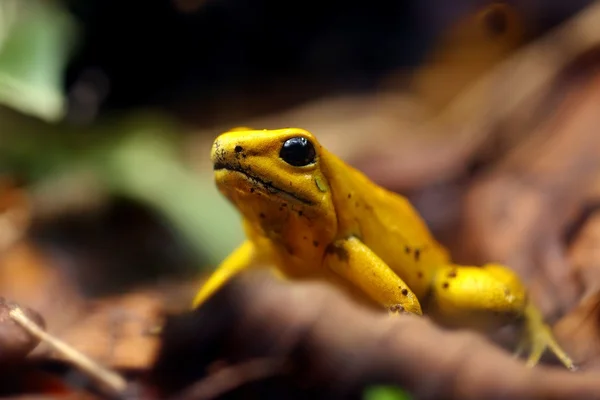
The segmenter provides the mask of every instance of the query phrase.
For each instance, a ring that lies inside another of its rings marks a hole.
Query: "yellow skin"
[[[215,141],[211,153],[216,182],[220,191],[236,206],[243,216],[247,240],[226,258],[197,294],[193,304],[196,308],[237,273],[261,265],[273,265],[282,276],[291,279],[311,279],[324,280],[345,291],[356,300],[385,308],[394,314],[405,312],[423,315],[423,310],[433,319],[444,326],[473,328],[482,331],[490,331],[511,323],[521,323],[524,329],[518,352],[529,346],[528,366],[534,366],[548,347],[568,369],[575,369],[572,361],[556,342],[551,331],[534,305],[528,301],[525,287],[514,272],[502,265],[466,266],[453,264],[446,250],[435,240],[422,219],[406,198],[379,187],[362,174],[322,147],[311,133],[301,129],[257,130],[238,128],[220,135]]]

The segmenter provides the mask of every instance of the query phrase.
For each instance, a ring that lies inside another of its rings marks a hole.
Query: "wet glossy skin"
[[[526,289],[515,273],[502,265],[462,266],[452,263],[447,252],[433,237],[423,221],[407,199],[377,186],[361,173],[324,149],[310,132],[296,128],[275,130],[237,130],[224,133],[215,140],[211,155],[218,189],[241,211],[248,239],[223,262],[198,293],[193,306],[198,306],[238,272],[259,265],[273,265],[285,278],[324,280],[342,289],[357,300],[386,308],[392,313],[405,312],[421,315],[423,311],[439,323],[449,326],[473,328],[488,331],[509,323],[523,323],[523,339],[521,345],[529,347],[528,365],[535,365],[546,348],[550,348],[568,368],[572,368],[572,362],[556,343],[538,311],[527,299]]]

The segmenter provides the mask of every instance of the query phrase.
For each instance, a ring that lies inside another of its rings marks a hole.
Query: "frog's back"
[[[419,298],[426,294],[437,267],[448,264],[449,258],[447,251],[435,240],[425,223],[407,199],[377,185],[359,171],[347,165],[334,156],[330,156],[328,165],[331,188],[336,210],[342,210],[338,215],[339,237],[356,236],[389,265],[411,288]]]

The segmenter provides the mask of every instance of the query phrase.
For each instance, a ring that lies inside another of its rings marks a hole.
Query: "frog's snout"
[[[211,152],[211,159],[214,170],[226,169],[241,170],[239,169],[245,170],[246,169],[244,160],[246,159],[247,155],[239,140],[228,140],[228,137],[222,138],[223,137],[215,139]]]
[[[219,139],[216,139],[213,144],[211,151],[210,159],[213,164],[214,165],[219,157],[218,154],[219,149],[221,148],[221,144]]]
[[[213,144],[211,152],[211,161],[213,165],[213,169],[216,170],[222,169],[231,163],[230,157],[232,152],[227,150],[223,143],[220,139],[216,139]]]

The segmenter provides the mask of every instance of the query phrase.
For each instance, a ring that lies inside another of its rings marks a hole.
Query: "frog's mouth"
[[[282,193],[306,205],[314,205],[314,202],[298,195],[275,186],[271,181],[267,181],[253,174],[246,168],[244,168],[240,165],[232,165],[219,161],[215,162],[213,167],[214,171],[224,170],[241,174],[250,181],[253,186],[259,186],[263,188],[267,191],[272,194]]]

